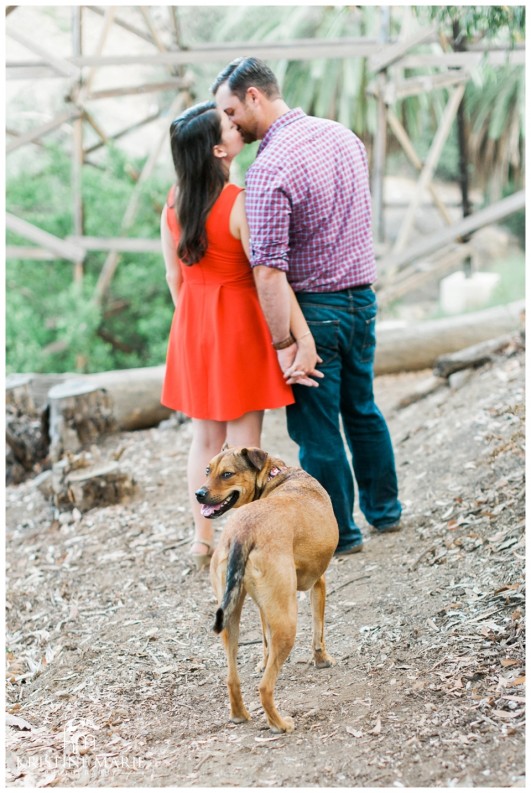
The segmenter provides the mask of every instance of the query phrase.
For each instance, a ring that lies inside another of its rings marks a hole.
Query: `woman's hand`
[[[323,362],[317,353],[313,337],[310,332],[306,334],[289,347],[283,350],[277,352],[280,365],[287,383],[290,385],[297,384],[312,387],[318,387],[318,383],[314,378],[321,379],[325,375],[316,368],[317,364]]]

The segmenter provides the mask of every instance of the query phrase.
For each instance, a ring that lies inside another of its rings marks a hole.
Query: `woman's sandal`
[[[207,553],[196,553],[190,552],[190,557],[195,565],[197,570],[200,570],[204,567],[209,565],[213,552],[212,543],[202,540],[194,540],[192,545],[204,545],[207,549]]]

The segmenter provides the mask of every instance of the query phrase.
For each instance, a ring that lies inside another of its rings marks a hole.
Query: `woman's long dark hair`
[[[177,249],[177,255],[187,266],[196,263],[204,256],[207,246],[205,225],[208,214],[223,188],[226,181],[226,176],[221,159],[214,156],[213,149],[215,145],[221,143],[221,120],[214,101],[209,101],[194,106],[188,109],[172,122],[170,129],[172,155],[177,178],[177,186],[175,212],[182,232]]]

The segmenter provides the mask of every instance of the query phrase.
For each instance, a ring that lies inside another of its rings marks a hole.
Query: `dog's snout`
[[[195,491],[195,495],[199,503],[205,503],[205,501],[208,495],[208,492],[206,488],[203,487]]]

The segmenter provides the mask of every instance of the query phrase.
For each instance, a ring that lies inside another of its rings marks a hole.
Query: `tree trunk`
[[[471,205],[469,195],[469,176],[468,172],[469,164],[465,114],[465,95],[464,95],[457,112],[457,123],[459,158],[459,168],[458,179],[461,191],[462,205],[462,213],[464,219],[471,214]],[[465,51],[466,47],[464,34],[461,30],[459,20],[453,21],[453,46],[456,51],[461,52]],[[470,257],[466,257],[463,266],[464,271],[467,276],[471,275],[472,267],[472,261]],[[464,235],[460,241],[466,244],[470,239],[470,235]]]

